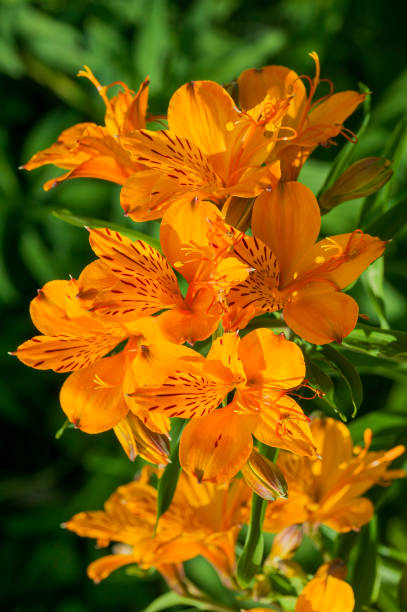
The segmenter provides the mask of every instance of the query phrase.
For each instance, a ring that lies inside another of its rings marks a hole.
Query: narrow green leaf
[[[24,231],[21,236],[19,246],[20,252],[28,270],[29,270],[40,286],[52,279],[60,277],[60,271],[54,255],[43,238],[35,228],[31,227]]]
[[[258,600],[239,600],[239,608],[242,610],[249,610],[257,608],[261,605],[261,609],[265,609],[276,610],[277,612],[281,612],[281,606],[270,603],[265,603],[263,600],[260,604]],[[276,600],[276,597],[272,598]]]
[[[165,593],[156,599],[146,608],[141,612],[156,612],[165,611],[175,606],[182,606],[180,605],[191,606],[192,608],[210,612],[227,612],[241,609],[240,602],[232,607],[218,603],[209,599],[204,596],[197,595],[196,597],[190,596],[183,596],[171,591],[166,593]],[[270,609],[279,609],[271,607]]]
[[[148,4],[149,19],[144,19],[138,32],[137,42],[134,49],[134,60],[138,74],[143,78],[148,74],[151,79],[151,88],[155,91],[159,90],[162,86],[164,73],[166,64],[165,61],[170,46],[171,34],[169,30],[169,9],[167,0],[150,0]]]
[[[336,541],[335,552],[334,557],[340,559],[348,566],[349,560],[353,550],[355,550],[359,536],[359,532],[351,531],[346,533],[339,533]]]
[[[345,419],[355,416],[363,398],[363,388],[360,376],[352,364],[344,355],[340,353],[330,345],[326,345],[322,347],[321,351],[328,362],[345,382],[349,392],[353,409],[351,413],[340,411],[341,418],[345,417]]]
[[[394,560],[407,565],[407,552],[384,546],[380,545],[378,549],[379,554],[384,557],[389,559]]]
[[[379,357],[405,363],[407,362],[407,333],[394,330],[386,330],[359,323],[355,329],[342,341],[342,347],[354,351],[367,354],[375,357]]]
[[[407,199],[404,197],[399,201],[390,209],[368,223],[365,228],[366,233],[374,236],[378,236],[383,240],[388,240],[393,238],[396,234],[399,231],[404,227],[407,221]]]
[[[361,138],[369,124],[371,116],[370,107],[371,107],[370,92],[369,88],[364,83],[359,83],[359,92],[368,94],[363,104],[363,117],[362,122],[356,134],[357,138],[356,142],[348,141],[342,148],[332,163],[331,168],[325,181],[317,197],[318,200],[325,191],[332,186],[336,180],[349,164],[358,142]]]
[[[158,522],[163,513],[168,509],[171,503],[177,484],[180,471],[179,454],[179,442],[181,433],[185,423],[184,419],[172,418],[171,437],[171,451],[170,458],[171,462],[167,465],[158,483],[157,498],[157,514],[156,518],[155,529],[157,528]]]
[[[399,362],[372,356],[368,354],[354,351],[344,351],[345,356],[349,358],[357,369],[360,375],[380,376],[403,384],[407,384],[407,364]]]
[[[368,428],[372,430],[375,443],[379,448],[385,446],[389,447],[395,445],[400,437],[406,434],[407,430],[407,414],[395,413],[380,411],[374,411],[360,417],[351,423],[349,427],[352,437],[355,443],[359,444],[363,443],[363,437],[364,431]]]
[[[307,371],[307,377],[311,383],[326,394],[330,393],[334,386],[333,382],[330,376],[327,375],[308,355],[304,355]]]
[[[396,173],[401,160],[407,137],[407,115],[404,115],[397,124],[390,140],[386,144],[383,154],[386,158],[391,160],[394,174]],[[384,202],[388,201],[390,197],[390,193],[392,186],[392,182],[388,182],[378,195],[379,201]]]
[[[407,114],[399,120],[385,146],[381,156],[391,161],[394,174],[392,178],[379,192],[366,198],[361,209],[358,224],[361,228],[365,230],[369,224],[371,219],[378,216],[386,210],[387,203],[390,198],[390,191],[392,187],[396,173],[407,138]]]
[[[385,306],[383,298],[384,290],[383,286],[384,278],[384,258],[382,257],[371,264],[361,278],[372,305],[376,313],[380,323],[380,327],[383,329],[389,329],[390,327],[386,318],[385,310]]]
[[[339,412],[335,402],[334,394],[335,390],[334,384],[331,377],[308,355],[304,353],[304,357],[306,365],[307,377],[312,386],[318,390],[323,392],[324,396],[317,399],[315,408],[320,408],[329,414],[333,412]]]
[[[149,235],[116,223],[98,219],[78,216],[71,214],[71,212],[67,210],[59,210],[51,212],[51,214],[62,221],[78,227],[84,227],[97,228],[106,227],[112,230],[122,233],[132,239],[145,241],[159,251],[161,251],[160,242],[155,238]]]
[[[357,547],[357,551],[353,566],[351,581],[355,594],[355,612],[360,612],[364,606],[372,603],[372,596],[376,580],[378,563],[377,562],[377,540],[378,536],[377,529],[377,518],[375,515],[370,522],[362,528],[359,534]]]
[[[253,493],[251,511],[251,515],[246,538],[241,555],[237,564],[237,578],[239,585],[243,588],[248,587],[257,571],[259,570],[262,560],[264,548],[264,540],[262,532],[262,527],[266,508],[268,502],[260,497],[255,493]],[[261,453],[274,461],[277,459],[278,449],[274,449],[262,444],[260,445]]]
[[[148,607],[143,610],[143,612],[156,612],[165,611],[173,607],[181,605],[186,605],[191,606],[196,609],[205,610],[221,611],[231,609],[216,605],[212,606],[210,602],[182,596],[174,592],[170,591],[162,595],[152,602]]]

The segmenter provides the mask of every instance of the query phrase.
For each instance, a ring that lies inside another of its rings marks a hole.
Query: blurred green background
[[[210,79],[228,83],[244,69],[272,63],[288,65],[299,73],[313,74],[313,63],[307,54],[314,49],[320,54],[323,77],[332,78],[336,90],[355,88],[361,80],[372,90],[372,121],[358,147],[356,158],[381,154],[391,131],[406,109],[407,82],[405,25],[394,1],[391,11],[385,1],[315,0],[244,1],[240,0],[1,0],[0,5],[0,79],[2,95],[0,122],[0,300],[2,331],[0,406],[4,438],[0,488],[4,530],[1,549],[2,609],[68,612],[99,610],[140,610],[165,588],[157,577],[147,581],[128,576],[123,569],[97,587],[85,575],[86,564],[98,556],[93,544],[61,530],[58,525],[79,510],[98,509],[114,488],[132,478],[136,467],[128,462],[110,433],[93,437],[69,429],[58,441],[54,435],[65,419],[58,405],[58,393],[63,376],[28,369],[6,353],[34,333],[28,314],[29,301],[46,281],[77,274],[92,259],[85,230],[67,225],[49,214],[54,210],[67,209],[80,215],[125,222],[118,201],[119,187],[85,179],[73,180],[46,194],[41,188],[44,181],[61,173],[49,167],[28,173],[16,169],[35,152],[51,144],[62,130],[80,121],[103,121],[103,104],[91,84],[74,76],[83,64],[88,64],[103,84],[121,79],[134,89],[148,73],[151,78],[150,113],[164,113],[171,93],[189,79]],[[381,449],[407,438],[407,394],[404,368],[382,364],[372,369],[372,361],[354,360],[364,373],[365,399],[352,430],[359,441],[364,427],[372,425]],[[407,267],[404,259],[407,235],[402,229],[387,249],[383,298],[390,326],[405,330]],[[379,534],[383,546],[407,551],[407,526],[403,504],[407,491],[404,483],[398,483],[380,496]],[[324,228],[332,234],[355,229],[361,202],[352,200],[325,217]],[[318,191],[337,151],[320,149],[306,165],[300,179]],[[405,147],[399,149],[399,167],[389,189],[384,208],[407,195],[407,159]],[[394,565],[382,551],[380,559],[390,586],[379,598],[380,609],[393,611],[396,584]],[[378,325],[377,316],[366,291],[366,283],[359,282],[353,289],[362,309]],[[360,121],[360,112],[347,124],[354,128]]]

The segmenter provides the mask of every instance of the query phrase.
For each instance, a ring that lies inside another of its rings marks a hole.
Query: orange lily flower
[[[361,495],[375,484],[385,484],[395,478],[403,477],[405,473],[401,470],[388,470],[388,465],[405,451],[404,446],[396,446],[392,450],[368,452],[372,436],[370,429],[365,431],[365,448],[353,447],[349,430],[344,424],[331,418],[313,420],[310,427],[318,449],[322,459],[315,457],[301,457],[283,452],[279,454],[277,462],[288,483],[288,499],[279,499],[268,505],[264,527],[266,531],[277,532],[291,525],[304,523],[316,527],[322,523],[339,532],[347,532],[357,530],[371,519],[374,509],[370,500]]]
[[[79,280],[78,298],[85,300],[88,310],[108,321],[118,321],[123,323],[164,310],[158,317],[161,328],[175,342],[182,343],[186,341],[192,344],[198,340],[204,340],[216,330],[223,313],[224,295],[228,288],[245,279],[250,269],[235,257],[227,256],[233,247],[233,242],[222,250],[211,242],[217,238],[210,238],[211,220],[220,214],[214,206],[206,202],[197,208],[194,202],[182,202],[182,211],[178,203],[171,208],[173,214],[163,222],[161,241],[164,253],[169,255],[170,261],[183,275],[189,283],[185,298],[181,294],[176,276],[165,257],[143,241],[132,241],[119,233],[104,229],[90,230],[90,244],[100,259],[87,267]],[[181,244],[177,247],[175,238],[180,221],[190,217],[201,223],[201,234],[192,243],[184,242],[190,238],[184,232]],[[176,222],[170,224],[176,210]]]
[[[96,582],[105,578],[114,570],[125,565],[137,563],[143,570],[154,566],[161,572],[172,565],[180,563],[201,554],[212,563],[230,585],[235,569],[235,544],[238,532],[248,517],[248,506],[251,492],[240,478],[224,487],[206,483],[200,484],[182,472],[170,507],[161,517],[155,534],[154,529],[156,518],[157,492],[148,482],[147,473],[144,469],[140,479],[120,487],[106,502],[104,511],[80,512],[63,526],[82,536],[96,538],[99,546],[106,546],[112,541],[126,545],[126,554],[121,553],[103,557],[88,566],[88,576]]]
[[[131,394],[137,405],[149,412],[192,419],[182,433],[180,448],[180,459],[182,467],[187,473],[195,475],[199,481],[226,482],[244,465],[250,455],[253,445],[252,433],[258,440],[272,446],[289,450],[302,455],[313,455],[315,448],[307,419],[300,407],[288,394],[302,383],[305,373],[303,356],[298,346],[267,329],[257,329],[241,339],[234,333],[226,334],[214,341],[207,357],[175,371],[160,385],[148,387],[138,387]],[[226,406],[217,409],[232,391],[236,391],[233,400]]]
[[[295,612],[352,612],[355,605],[355,600],[352,587],[344,580],[346,576],[346,569],[340,560],[336,560],[322,565],[318,570],[314,578],[305,586],[298,599],[296,605]]]
[[[211,200],[222,206],[230,195],[250,198],[260,193],[265,187],[275,184],[280,174],[278,162],[263,165],[278,138],[282,120],[288,108],[288,99],[261,102],[247,112],[240,111],[224,88],[212,81],[192,81],[177,90],[170,100],[168,112],[168,130],[154,131],[142,130],[120,140],[122,146],[127,149],[134,162],[143,164],[150,169],[130,178],[123,187],[121,194],[121,206],[136,221],[160,218],[171,204],[185,197]]]
[[[62,132],[57,142],[50,147],[34,155],[22,168],[31,170],[47,164],[53,164],[69,171],[59,177],[46,182],[44,186],[44,190],[49,190],[66,179],[82,177],[97,178],[123,184],[133,173],[142,169],[141,165],[133,162],[124,148],[120,145],[119,136],[131,133],[146,126],[146,116],[149,80],[147,77],[135,95],[123,82],[116,82],[106,86],[101,86],[89,68],[85,66],[78,74],[89,79],[93,84],[102,98],[106,106],[105,125],[101,126],[88,122],[78,124]],[[124,89],[110,99],[107,95],[108,89],[118,84]]]
[[[166,415],[150,413],[137,405],[129,395],[136,385],[154,385],[167,379],[171,372],[185,363],[192,364],[201,357],[191,349],[169,342],[159,328],[157,321],[151,316],[127,325],[129,332],[129,338],[123,350],[117,354],[100,359],[93,364],[70,375],[61,387],[60,398],[61,406],[70,421],[78,428],[87,433],[98,433],[113,428],[130,458],[136,454],[131,445],[139,447],[148,434],[130,415],[134,414],[149,429],[155,432],[167,434],[169,429],[169,421]],[[157,439],[157,444],[162,447],[161,441]]]
[[[341,134],[349,139],[355,136],[343,126],[343,122],[350,116],[367,95],[353,91],[345,91],[333,94],[333,84],[329,80],[320,78],[320,65],[317,53],[313,52],[309,54],[315,62],[316,72],[314,80],[307,76],[298,76],[294,71],[282,66],[267,66],[260,69],[245,70],[238,78],[239,102],[242,109],[246,110],[260,103],[268,97],[289,100],[289,106],[280,125],[295,134],[288,142],[278,142],[269,155],[268,161],[280,160],[283,180],[295,180],[307,158],[318,145],[328,146],[335,143],[332,139]],[[322,82],[328,82],[331,90],[329,94],[314,100],[317,88]],[[302,79],[309,81],[309,91],[308,95]]]
[[[31,304],[31,315],[34,323],[44,335],[35,337],[19,346],[15,354],[25,364],[38,369],[52,369],[58,372],[73,372],[63,384],[60,395],[61,406],[70,421],[78,428],[87,433],[99,433],[113,428],[125,451],[132,461],[138,453],[148,460],[157,463],[166,463],[168,459],[167,436],[169,429],[169,419],[162,415],[152,415],[140,409],[127,394],[136,384],[146,385],[164,380],[177,365],[179,358],[183,363],[195,360],[196,352],[170,342],[160,330],[157,321],[151,317],[143,318],[123,323],[111,322],[88,311],[86,298],[78,299],[80,282],[72,281],[52,281],[46,284]],[[103,357],[126,339],[124,350],[111,356]],[[84,272],[93,276],[94,268],[92,263]]]
[[[316,242],[320,229],[320,211],[315,197],[308,188],[297,182],[280,182],[274,190],[264,192],[255,201],[252,220],[253,236],[240,241],[233,254],[254,269],[244,282],[231,288],[228,295],[229,313],[224,323],[226,329],[243,328],[251,318],[261,313],[282,310],[287,325],[297,334],[309,342],[316,344],[324,344],[334,341],[341,342],[355,327],[358,315],[358,306],[353,298],[340,291],[349,285],[376,259],[383,253],[386,242],[357,230],[351,233],[332,236]]]

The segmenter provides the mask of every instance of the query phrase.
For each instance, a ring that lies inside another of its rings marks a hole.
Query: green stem
[[[253,492],[252,500],[250,521],[246,538],[242,553],[237,564],[237,581],[241,588],[247,588],[251,582],[261,565],[264,547],[264,542],[262,530],[266,508],[268,502]],[[277,460],[279,450],[260,443],[259,449],[262,454],[274,462]]]

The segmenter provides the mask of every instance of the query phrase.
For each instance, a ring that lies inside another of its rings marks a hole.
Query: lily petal
[[[206,481],[218,483],[227,482],[237,473],[247,460],[252,450],[252,436],[247,424],[250,418],[235,413],[232,404],[224,408],[213,411],[211,414],[191,420],[183,431],[180,446],[180,460],[182,468],[189,474],[193,475],[201,482]]]
[[[359,311],[358,306],[352,297],[342,293],[327,283],[315,282],[295,293],[291,301],[286,304],[283,311],[284,318],[288,326],[301,337],[313,344],[326,344],[334,341],[341,342],[356,326]]]
[[[320,226],[320,213],[317,201],[313,193],[304,185],[295,181],[279,182],[275,188],[270,191],[264,191],[256,200],[253,207],[252,226],[254,235],[259,238],[267,245],[278,260],[282,287],[289,281],[294,270],[296,262],[302,257],[303,253],[312,247],[319,234]]]
[[[326,278],[336,284],[338,288],[344,288],[356,280],[366,268],[382,254],[387,243],[376,237],[371,236],[360,231],[350,233],[331,236],[318,242],[304,254],[295,267],[295,274],[298,279],[315,276],[320,279]]]
[[[191,81],[177,90],[173,95],[170,101],[168,111],[168,121],[170,129],[180,136],[194,142],[205,155],[215,154],[226,150],[227,124],[237,118],[238,114],[233,100],[222,86],[212,81]]]
[[[121,353],[112,357],[105,358],[83,370],[76,372],[69,376],[61,388],[60,397],[61,406],[68,418],[73,424],[84,432],[93,434],[106,431],[118,424],[126,415],[128,411],[128,407],[125,401],[122,387],[125,365],[125,354]]]
[[[277,335],[268,329],[258,329],[249,333],[240,340],[239,353],[249,384],[260,384],[265,382],[279,389],[291,389],[301,384],[305,375],[305,367],[304,358],[300,348],[293,342],[287,340],[283,334]]]

